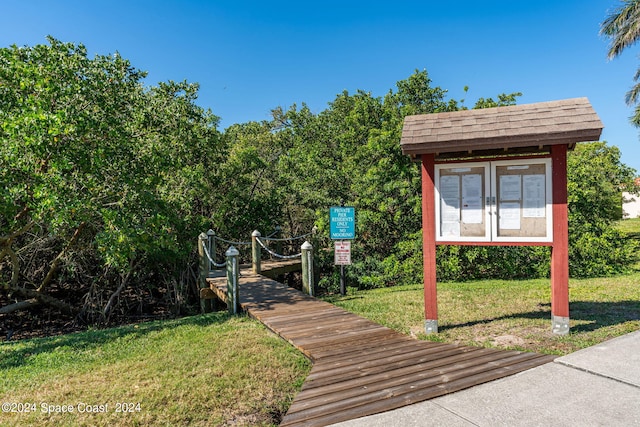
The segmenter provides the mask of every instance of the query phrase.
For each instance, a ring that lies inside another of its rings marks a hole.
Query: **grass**
[[[633,238],[640,239],[640,217],[638,218],[632,218],[621,220],[616,222],[616,227],[620,230]]]
[[[640,242],[640,217],[636,218],[632,218],[628,219],[620,220],[616,222],[616,228],[626,234],[628,238],[634,239],[638,242]],[[636,263],[633,267],[640,272],[640,255],[636,258]]]
[[[640,262],[637,262],[633,273],[609,278],[571,279],[569,283],[570,317],[570,333],[565,336],[554,335],[551,331],[551,292],[549,280],[534,280],[512,281],[491,280],[461,283],[438,283],[439,334],[428,336],[424,334],[424,301],[422,285],[388,288],[366,291],[351,289],[346,297],[334,296],[327,299],[332,303],[381,324],[421,339],[456,343],[468,345],[523,350],[562,355],[599,343],[608,339],[640,329]],[[616,226],[629,237],[640,240],[640,218],[617,221]]]
[[[140,426],[144,425],[245,426],[277,425],[310,371],[310,362],[288,344],[268,331],[257,322],[244,317],[230,317],[224,312],[170,321],[153,322],[104,330],[94,330],[62,336],[0,343],[0,402],[20,404],[18,408],[32,410],[27,413],[0,412],[0,426]],[[439,308],[439,334],[427,336],[423,333],[423,298],[421,285],[362,291],[350,289],[347,296],[328,298],[335,304],[377,322],[421,339],[459,343],[469,345],[534,351],[551,354],[565,354],[640,329],[640,266],[637,272],[612,278],[570,280],[571,333],[565,337],[551,334],[550,280],[501,281],[495,280],[461,283],[440,283],[438,288]],[[640,238],[640,219],[619,221],[618,227],[630,236]],[[44,413],[50,406],[55,411],[71,406],[73,413]],[[91,408],[103,412],[85,412]]]
[[[310,370],[310,363],[292,347],[268,331],[257,322],[244,317],[230,317],[224,312],[169,321],[154,322],[105,330],[95,330],[55,337],[3,343],[0,347],[0,402],[35,403],[32,413],[14,413],[0,412],[0,425],[103,426],[173,425],[216,426],[224,425],[245,426],[262,426],[277,425]],[[46,413],[47,405],[72,405],[74,413]],[[103,413],[80,413],[86,403],[92,409],[106,409]],[[116,412],[128,408],[132,412]]]
[[[421,339],[487,347],[523,350],[562,355],[590,346],[614,337],[640,329],[640,273],[609,278],[570,280],[570,301],[571,333],[565,336],[557,336],[551,332],[551,314],[550,307],[551,293],[549,280],[535,280],[513,281],[490,280],[464,283],[438,283],[439,334],[428,336],[424,334],[423,293],[422,285],[409,286],[362,291],[350,289],[347,296],[329,298],[334,304],[381,324]]]

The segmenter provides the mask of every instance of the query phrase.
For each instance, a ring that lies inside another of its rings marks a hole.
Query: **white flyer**
[[[482,201],[482,178],[480,174],[462,175],[462,196],[461,217],[462,223],[469,224],[480,224],[483,222]]]
[[[500,175],[500,200],[521,200],[521,175]]]
[[[516,202],[501,202],[499,208],[499,223],[498,227],[501,229],[513,229],[517,230],[521,228],[520,215],[520,203]]]
[[[523,217],[536,218],[545,217],[546,209],[545,175],[541,174],[536,174],[534,175],[524,175],[523,180]]]

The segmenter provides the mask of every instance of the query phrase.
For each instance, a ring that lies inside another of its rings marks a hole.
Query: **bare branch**
[[[42,292],[51,281],[53,278],[62,259],[68,250],[75,244],[78,239],[81,232],[84,228],[86,226],[86,222],[82,222],[75,232],[70,240],[60,253],[56,257],[51,264],[49,270],[47,274],[37,289],[37,292]]]
[[[134,259],[132,259],[129,264],[129,268],[125,276],[123,277],[119,286],[115,292],[113,292],[103,310],[103,315],[106,321],[109,316],[112,309],[115,304],[115,300],[124,289],[128,283],[134,270],[136,263]]]
[[[41,304],[53,307],[67,314],[74,314],[75,310],[72,306],[58,299],[46,294],[33,290],[16,287],[11,289],[14,293],[24,298],[33,299],[37,300]]]
[[[29,210],[28,206],[25,206],[22,210],[22,211],[17,214],[14,218],[16,221],[20,219],[25,215],[27,214]]]
[[[0,253],[0,260],[7,256],[11,259],[12,273],[10,284],[4,284],[4,288],[8,290],[12,286],[16,286],[19,278],[19,260],[16,254],[10,246],[6,246]]]
[[[30,221],[21,228],[7,236],[0,236],[0,243],[4,245],[9,245],[13,239],[25,233],[31,229],[35,224],[35,222],[34,221]],[[21,212],[25,212],[24,210]],[[20,214],[17,215],[20,216]]]

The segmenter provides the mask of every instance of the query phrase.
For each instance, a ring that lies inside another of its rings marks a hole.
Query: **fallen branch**
[[[40,304],[37,299],[33,298],[31,299],[22,301],[11,304],[0,308],[0,314],[8,314],[12,313],[16,311],[24,310]]]
[[[49,295],[43,293],[36,290],[28,289],[17,287],[12,287],[11,290],[13,293],[21,297],[29,299],[35,299],[38,303],[56,308],[57,309],[66,314],[74,315],[76,311],[71,305]]]

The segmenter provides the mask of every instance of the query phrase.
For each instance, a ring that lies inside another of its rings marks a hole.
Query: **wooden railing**
[[[201,312],[212,312],[211,298],[201,290],[208,288],[207,278],[226,268],[227,284],[226,302],[230,313],[235,314],[240,312],[238,283],[240,276],[240,253],[236,246],[251,245],[252,263],[252,271],[256,274],[262,274],[262,252],[263,248],[272,258],[279,260],[293,260],[297,258],[301,258],[302,278],[302,291],[312,296],[314,295],[313,246],[306,239],[300,247],[300,252],[292,255],[282,255],[282,242],[301,240],[315,233],[315,226],[312,232],[304,235],[288,238],[273,237],[279,235],[279,229],[267,237],[262,237],[260,232],[256,230],[252,233],[251,241],[246,242],[229,240],[220,237],[211,229],[198,235],[199,275],[199,287],[201,291]],[[225,254],[225,263],[216,263],[217,241],[230,244]],[[268,242],[275,242],[275,250],[269,249]]]

